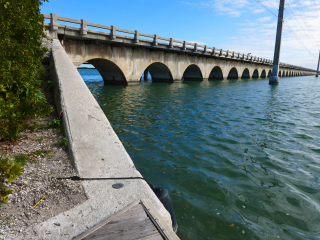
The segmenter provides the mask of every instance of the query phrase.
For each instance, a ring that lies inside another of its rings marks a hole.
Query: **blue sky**
[[[143,33],[156,34],[160,36],[204,44],[213,47],[244,53],[251,53],[252,55],[269,59],[273,59],[273,55],[275,39],[279,0],[169,0],[94,0],[90,1],[78,0],[49,0],[49,3],[44,3],[40,11],[47,14],[54,13],[60,16],[76,19],[85,19],[90,22],[106,25],[114,25],[120,28],[131,30],[138,30]],[[280,61],[290,64],[316,69],[320,45],[320,0],[286,0],[286,7],[281,56]]]

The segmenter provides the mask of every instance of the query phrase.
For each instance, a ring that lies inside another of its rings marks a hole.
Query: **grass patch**
[[[38,150],[32,153],[37,156],[44,156],[52,152],[48,150]]]
[[[27,163],[26,162],[30,160],[30,158],[28,154],[20,154],[14,157],[14,162],[22,166],[23,166]]]

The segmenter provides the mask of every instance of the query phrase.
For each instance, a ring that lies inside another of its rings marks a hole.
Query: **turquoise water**
[[[320,80],[313,76],[288,78],[281,78],[279,86],[270,86],[267,79],[247,80],[232,80],[176,83],[142,83],[136,86],[104,86],[100,76],[96,70],[81,70],[80,73],[105,113],[138,169],[153,185],[164,187],[170,191],[179,227],[177,234],[182,239],[320,239],[320,108]]]

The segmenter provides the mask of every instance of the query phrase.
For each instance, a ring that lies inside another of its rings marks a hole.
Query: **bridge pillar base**
[[[278,85],[279,83],[279,77],[277,76],[271,76],[269,79],[269,84],[272,85]]]
[[[182,82],[182,80],[180,79],[174,79],[173,82],[176,83]]]

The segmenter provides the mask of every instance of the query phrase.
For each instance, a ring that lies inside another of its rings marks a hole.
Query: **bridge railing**
[[[190,51],[196,54],[210,55],[215,57],[232,59],[242,61],[254,62],[263,64],[272,65],[273,61],[271,60],[237,52],[222,49],[218,49],[214,47],[210,47],[193,42],[183,41],[171,38],[162,37],[155,34],[153,35],[139,32],[138,30],[133,31],[124,29],[118,28],[114,26],[109,26],[93,23],[88,22],[83,19],[79,20],[58,16],[53,13],[49,14],[43,14],[45,19],[50,19],[50,23],[44,23],[44,26],[53,32],[57,32],[59,28],[80,31],[80,35],[83,36],[87,35],[88,33],[93,34],[98,34],[108,36],[110,40],[115,40],[118,38],[128,39],[133,41],[134,44],[138,44],[141,42],[150,43],[154,47],[159,46],[174,50],[190,52]],[[279,63],[281,67],[310,71],[312,69],[308,69],[283,63]],[[80,24],[78,28],[76,27],[68,26],[58,23],[58,21],[67,22],[75,24]],[[109,30],[109,32],[93,30],[92,28],[102,29]],[[89,30],[88,27],[93,27]]]

